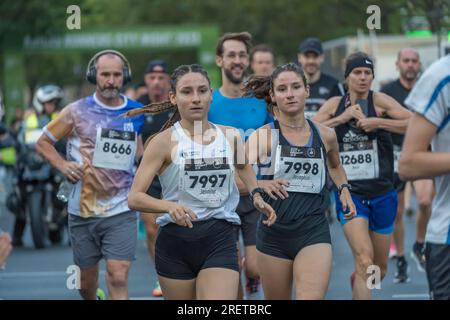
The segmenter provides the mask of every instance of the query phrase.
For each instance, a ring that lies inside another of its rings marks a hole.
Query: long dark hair
[[[158,114],[170,110],[174,110],[173,115],[169,118],[158,132],[152,135],[145,141],[145,145],[157,134],[163,131],[172,126],[181,119],[177,106],[173,104],[169,101],[165,101],[158,103],[153,103],[144,106],[140,108],[134,109],[127,112],[122,116],[127,117],[132,117],[141,114],[149,113],[150,114]],[[176,86],[180,78],[188,73],[199,73],[205,77],[208,81],[209,85],[211,85],[211,83],[208,75],[201,65],[195,64],[189,65],[181,65],[174,70],[171,76],[170,83],[172,92],[176,94]]]
[[[245,85],[244,90],[244,96],[253,96],[259,99],[264,99],[266,103],[268,112],[273,115],[273,107],[277,105],[272,101],[270,94],[273,93],[273,84],[277,77],[283,72],[292,71],[299,75],[302,79],[306,88],[308,85],[307,79],[304,72],[300,66],[292,62],[276,67],[270,76],[253,76],[249,79]]]

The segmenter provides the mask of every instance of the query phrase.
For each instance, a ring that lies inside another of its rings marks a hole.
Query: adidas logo
[[[343,142],[353,142],[368,141],[369,139],[369,137],[367,135],[363,134],[357,134],[355,133],[351,130],[350,130],[344,135],[343,140]]]

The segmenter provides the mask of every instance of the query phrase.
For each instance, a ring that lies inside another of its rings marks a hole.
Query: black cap
[[[162,60],[152,60],[148,62],[145,70],[145,74],[155,72],[164,73],[168,74],[168,67],[166,62]]]
[[[301,53],[313,52],[319,55],[323,53],[323,50],[322,45],[319,39],[318,38],[310,37],[301,42],[298,49],[298,52]]]

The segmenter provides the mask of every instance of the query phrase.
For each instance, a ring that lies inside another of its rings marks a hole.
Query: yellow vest
[[[39,124],[38,118],[36,114],[36,113],[33,112],[33,113],[26,117],[25,120],[25,130],[30,130],[38,128]]]
[[[16,151],[14,147],[6,147],[8,148],[4,148],[0,149],[0,154],[4,165],[13,165],[16,163],[17,159],[16,155]]]
[[[33,113],[26,117],[25,122],[25,130],[31,130],[39,128],[39,120],[37,115],[34,111]],[[53,120],[57,117],[58,113],[57,112],[53,112],[50,116],[50,119]]]
[[[39,124],[39,119],[35,112],[33,112],[33,113],[27,116],[24,120],[24,139],[25,143],[29,144],[33,144],[37,142],[42,133],[42,129]],[[55,119],[57,117],[58,113],[55,112],[50,115],[51,120]]]

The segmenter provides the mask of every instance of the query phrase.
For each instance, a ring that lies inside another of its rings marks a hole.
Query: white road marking
[[[420,298],[428,299],[430,298],[429,294],[426,293],[422,294],[419,293],[415,294],[396,294],[392,295],[392,298],[395,299],[403,299]]]
[[[57,271],[43,271],[41,272],[6,272],[0,273],[0,279],[22,278],[26,278],[45,277],[66,277],[69,275],[65,272]],[[99,274],[103,276],[104,275],[106,274],[105,271],[100,271]]]

